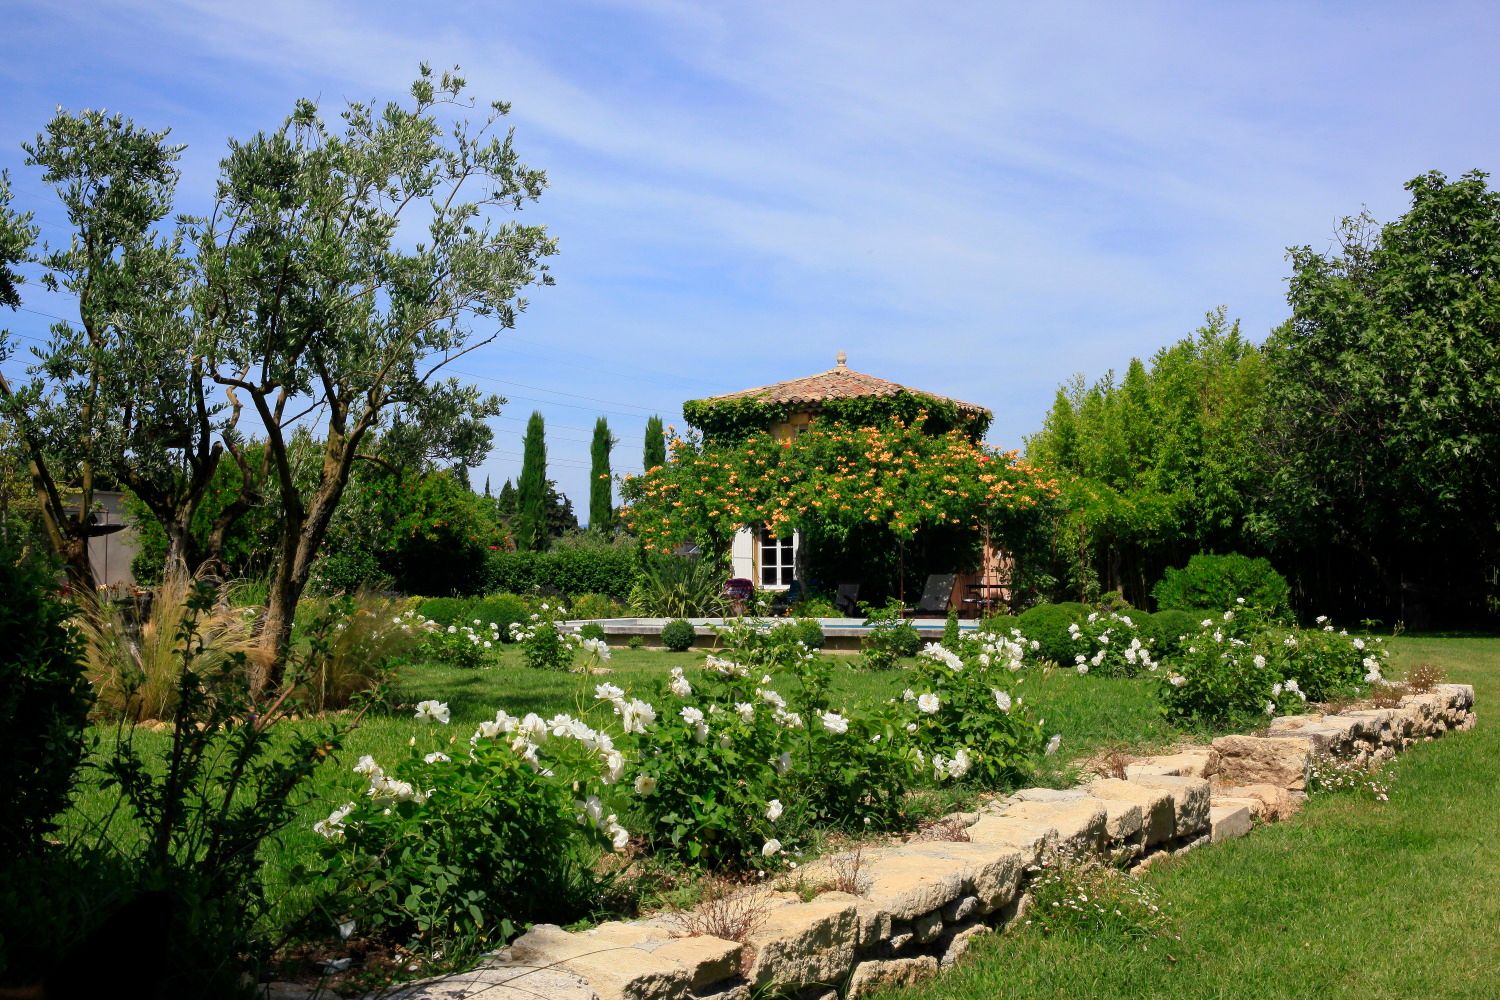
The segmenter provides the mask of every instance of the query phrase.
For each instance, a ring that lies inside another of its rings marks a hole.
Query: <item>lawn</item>
[[[1350,796],[1316,796],[1295,819],[1254,832],[1251,836],[1156,865],[1144,876],[1168,901],[1180,940],[1158,941],[1148,949],[1084,937],[1045,937],[1030,931],[998,935],[976,946],[960,966],[921,987],[885,995],[904,1000],[1007,997],[1196,998],[1348,997],[1352,998],[1495,997],[1500,993],[1500,898],[1492,890],[1500,881],[1500,731],[1493,714],[1500,699],[1500,639],[1404,637],[1392,643],[1397,664],[1435,663],[1453,680],[1475,685],[1479,721],[1474,730],[1415,748],[1394,762],[1395,786],[1388,804]]]

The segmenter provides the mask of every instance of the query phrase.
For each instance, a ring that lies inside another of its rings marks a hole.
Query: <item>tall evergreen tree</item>
[[[665,464],[666,456],[665,435],[660,417],[653,415],[646,423],[645,441],[643,455],[643,472]]]
[[[516,545],[518,549],[539,551],[545,549],[548,541],[546,455],[544,419],[539,411],[534,411],[528,423],[524,439],[522,469],[517,488],[517,510]]]
[[[594,531],[609,532],[613,526],[612,486],[610,462],[610,452],[616,442],[610,433],[606,418],[601,416],[596,420],[591,447],[591,467],[589,505],[589,527]]]

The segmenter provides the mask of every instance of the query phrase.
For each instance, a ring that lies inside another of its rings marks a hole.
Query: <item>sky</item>
[[[515,327],[461,365],[478,385],[507,397],[489,460],[471,474],[475,486],[517,476],[525,418],[536,408],[547,417],[550,477],[586,511],[589,434],[601,414],[617,437],[615,472],[639,471],[644,420],[654,412],[681,429],[680,402],[823,371],[843,349],[852,368],[993,409],[992,444],[1017,448],[1038,428],[1058,385],[1079,372],[1091,381],[1190,333],[1221,304],[1257,342],[1285,317],[1286,247],[1330,248],[1339,219],[1365,209],[1387,221],[1406,208],[1405,180],[1431,169],[1457,174],[1500,166],[1500,76],[1490,70],[1500,43],[1500,6],[1480,3],[1107,4],[754,2],[350,2],[135,0],[60,3],[8,0],[0,40],[0,164],[50,240],[65,238],[62,213],[20,151],[60,105],[118,110],[187,144],[178,207],[205,209],[227,140],[277,126],[298,97],[316,98],[332,117],[347,99],[401,98],[422,61],[461,68],[479,99],[511,101],[516,149],[550,184],[524,221],[545,224],[560,243],[552,287],[534,289]],[[36,337],[77,304],[31,284],[22,311],[0,318],[15,333]]]

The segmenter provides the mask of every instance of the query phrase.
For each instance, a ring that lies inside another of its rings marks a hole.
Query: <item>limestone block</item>
[[[1131,840],[1141,833],[1143,826],[1143,808],[1139,803],[1121,799],[1100,799],[1106,810],[1106,838],[1112,842],[1119,843]]]
[[[856,1000],[882,987],[910,985],[924,978],[934,975],[938,970],[938,961],[933,956],[924,956],[865,961],[856,966],[849,980],[846,996],[850,1000]]]
[[[744,948],[742,944],[707,935],[697,935],[673,938],[653,948],[642,945],[640,950],[651,950],[655,955],[675,961],[688,971],[690,987],[694,992],[737,975]]]
[[[1044,802],[1017,802],[1009,806],[1003,815],[1007,818],[1014,818],[1048,824],[1057,829],[1056,846],[1058,851],[1081,854],[1096,850],[1104,840],[1107,810],[1098,802],[1088,797],[1074,801]]]
[[[1185,854],[1200,847],[1208,845],[1211,841],[1211,837],[1209,833],[1205,832],[1203,833],[1186,839],[1173,849],[1172,855],[1177,856]]]
[[[1144,775],[1134,780],[1135,784],[1170,792],[1173,806],[1173,835],[1178,838],[1194,835],[1208,828],[1209,785],[1207,781],[1188,777],[1162,775],[1158,776]]]
[[[929,844],[915,844],[903,847],[866,854],[861,868],[862,892],[857,904],[860,943],[879,941],[882,926],[894,921],[911,921],[920,914],[938,910],[965,895],[969,878],[968,863],[946,852],[913,850]]]
[[[942,915],[944,922],[948,924],[955,924],[965,920],[980,908],[980,901],[978,895],[966,895],[943,908]]]
[[[1308,742],[1300,739],[1277,737],[1224,736],[1214,740],[1213,746],[1218,756],[1217,776],[1224,782],[1237,785],[1267,783],[1294,790],[1305,790],[1313,751]]]
[[[1170,793],[1164,790],[1121,779],[1103,778],[1091,782],[1087,787],[1091,796],[1106,803],[1125,803],[1139,808],[1141,812],[1141,832],[1146,845],[1156,845],[1174,837],[1175,821],[1173,799]]]
[[[577,976],[556,969],[538,968],[520,968],[497,965],[487,965],[471,971],[410,984],[394,992],[381,994],[389,1000],[520,1000],[534,1000],[539,996],[563,1000],[600,1000],[598,994]]]
[[[755,957],[746,977],[755,989],[775,985],[788,990],[840,982],[848,973],[853,963],[855,945],[859,935],[859,922],[856,911],[857,898],[844,893],[829,892],[804,903],[791,894],[773,894],[772,904],[760,926],[746,940]]]
[[[1444,697],[1447,707],[1467,712],[1474,707],[1474,690],[1471,684],[1439,684],[1434,686],[1433,691]]]
[[[968,830],[971,843],[993,847],[1009,847],[1020,851],[1027,865],[1035,864],[1042,856],[1055,848],[1058,840],[1058,832],[1055,826],[1047,822],[1022,817],[985,813]]]
[[[918,916],[913,921],[912,926],[915,942],[919,944],[927,944],[936,940],[941,935],[944,925],[943,916],[941,910]]]
[[[1086,793],[1079,789],[1028,788],[1020,790],[1011,796],[1012,801],[1030,801],[1045,802],[1076,801],[1086,797]]]
[[[938,962],[941,968],[948,968],[964,954],[974,940],[978,937],[992,932],[992,928],[982,923],[975,923],[953,929],[943,937],[943,950]]]
[[[603,1000],[647,1000],[683,996],[692,986],[693,970],[670,958],[639,946],[645,944],[663,945],[670,936],[662,927],[636,923],[610,922],[580,933],[570,933],[550,924],[537,925],[501,952],[502,961],[514,968],[553,968],[585,980]],[[739,947],[726,942],[737,956]]]
[[[1269,731],[1273,738],[1293,738],[1307,741],[1315,753],[1332,754],[1343,753],[1352,742],[1351,732],[1355,727],[1352,721],[1340,725],[1322,721],[1308,721],[1308,716],[1300,716],[1293,720],[1274,719]],[[1222,755],[1216,750],[1216,774],[1222,771]],[[1338,718],[1330,715],[1329,720]]]
[[[931,858],[964,863],[966,894],[977,898],[980,911],[987,913],[1008,904],[1014,896],[1027,862],[1027,852],[1016,848],[985,843],[936,841],[911,844],[904,850],[915,858]]]
[[[1251,832],[1251,813],[1247,806],[1222,802],[1210,805],[1210,834],[1211,842],[1216,843],[1226,840],[1245,836]]]
[[[1210,749],[1205,747],[1200,749],[1187,750],[1173,754],[1145,758],[1126,766],[1126,779],[1132,779],[1139,775],[1160,775],[1181,776],[1203,778],[1210,762]]]

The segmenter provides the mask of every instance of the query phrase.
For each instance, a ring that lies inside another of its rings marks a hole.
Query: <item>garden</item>
[[[1390,710],[1452,678],[1495,691],[1490,640],[1411,637],[1406,623],[1482,626],[1494,620],[1493,427],[1472,429],[1475,360],[1401,381],[1405,358],[1432,339],[1433,283],[1403,248],[1446,239],[1455,270],[1499,229],[1500,201],[1479,176],[1417,179],[1410,213],[1335,259],[1294,253],[1290,324],[1256,347],[1223,316],[1115,380],[1065,387],[1024,455],[985,444],[989,411],[911,390],[828,402],[792,436],[784,403],[689,401],[683,435],[648,424],[640,477],[613,476],[609,425],[596,424],[587,528],[547,476],[544,420],[532,415],[516,484],[473,486],[503,402],[460,381],[448,366],[517,321],[526,289],[548,285],[553,237],[511,215],[541,196],[546,176],[519,161],[498,102],[475,119],[464,79],[423,67],[405,101],[349,104],[334,123],[312,101],[225,155],[211,216],[173,214],[181,147],[117,114],[61,111],[27,151],[78,231],[66,247],[49,247],[0,182],[0,301],[16,307],[28,275],[79,294],[78,324],[63,322],[21,383],[0,374],[0,594],[7,814],[0,828],[0,978],[48,996],[104,990],[127,961],[141,996],[225,996],[322,989],[353,996],[473,967],[534,929],[654,915],[692,932],[694,916],[771,885],[815,895],[796,875],[822,858],[933,834],[1021,789],[1067,790],[1084,778],[1118,776],[1135,756],[1267,729],[1313,710]],[[1087,893],[1119,901],[1104,920],[1034,918],[933,989],[989,996],[1021,955],[1035,992],[1103,993],[1097,974],[1185,995],[1273,960],[1283,980],[1352,992],[1370,980],[1299,958],[1330,904],[1319,878],[1361,904],[1336,955],[1433,992],[1466,993],[1470,980],[1403,972],[1379,903],[1409,889],[1399,864],[1349,840],[1357,835],[1445,866],[1468,851],[1480,873],[1500,873],[1476,828],[1493,800],[1472,788],[1497,752],[1485,729],[1401,761],[1325,762],[1302,819],[1222,852],[1165,860],[1141,877],[1107,864],[1038,875],[1031,900],[1081,913]],[[923,578],[1003,562],[1002,596],[964,623],[945,593],[946,626],[920,634],[906,596]],[[141,538],[134,589],[102,586],[90,555],[105,489],[121,493]],[[797,538],[794,591],[730,577],[735,538]],[[1453,958],[1468,883],[1436,874],[1434,915],[1407,926]],[[828,648],[839,579],[860,579],[860,649]],[[612,645],[599,620],[661,618],[660,633]],[[1259,908],[1226,889],[1223,865],[1240,863],[1265,895]],[[1454,316],[1474,315],[1470,283],[1454,281]],[[1484,332],[1464,325],[1442,335],[1474,345]],[[1284,912],[1277,936],[1245,922]]]

